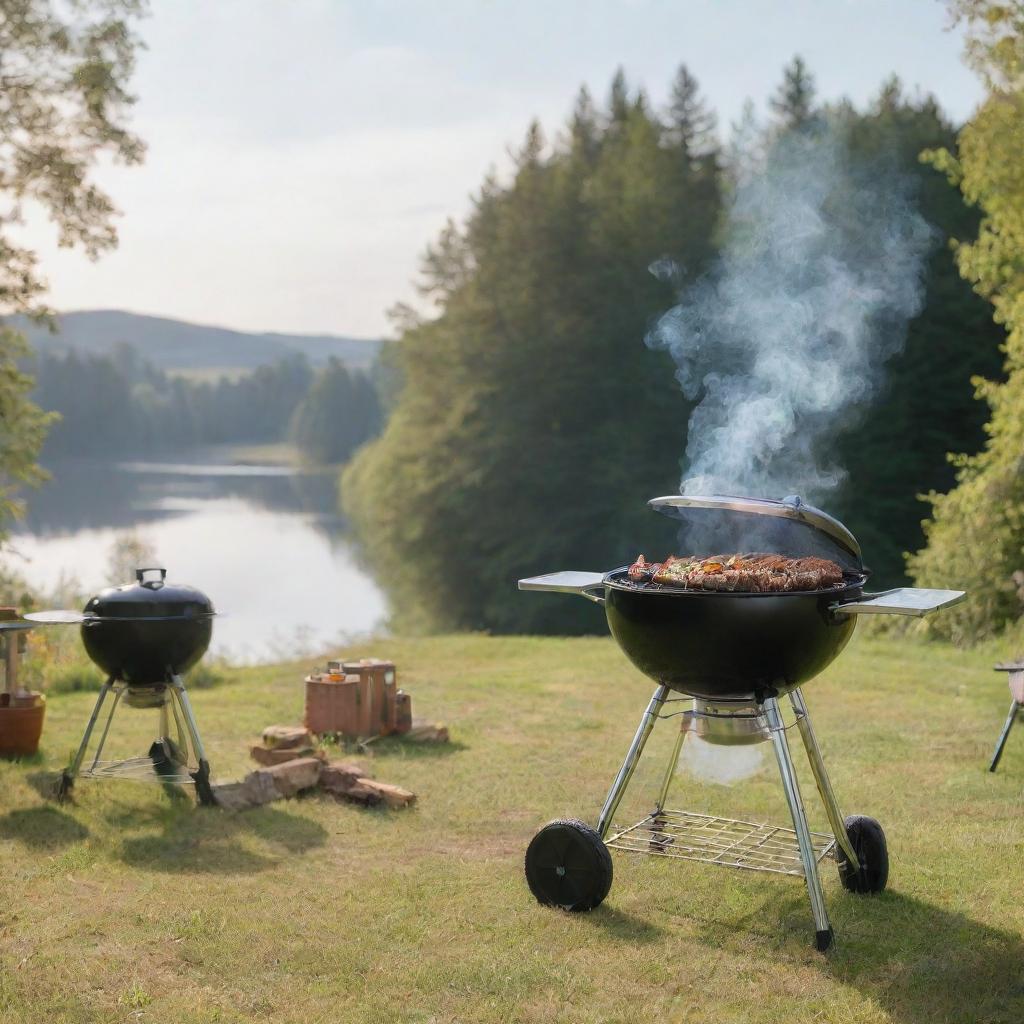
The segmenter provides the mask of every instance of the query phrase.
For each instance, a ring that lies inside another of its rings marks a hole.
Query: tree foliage
[[[83,0],[64,4],[51,0],[0,0],[0,316],[23,313],[38,317],[46,314],[41,302],[45,286],[34,253],[17,242],[12,228],[20,222],[26,202],[42,208],[56,227],[61,245],[80,248],[91,258],[116,245],[112,200],[92,181],[92,169],[103,154],[133,164],[143,157],[143,143],[126,128],[126,116],[134,98],[127,92],[137,45],[129,21],[141,12],[141,0]],[[27,397],[32,383],[17,366],[24,353],[24,340],[7,327],[0,334],[0,523],[17,513],[16,489],[39,480],[35,459],[50,421]]]
[[[783,81],[769,102],[770,107],[783,128],[787,130],[800,130],[806,127],[813,118],[816,106],[815,99],[816,89],[813,78],[802,57],[796,55],[783,71]]]
[[[292,354],[240,376],[201,381],[169,374],[147,363],[130,344],[120,344],[111,355],[69,353],[37,356],[30,364],[35,381],[34,402],[60,415],[43,448],[45,457],[150,454],[206,445],[274,443],[291,439],[310,462],[343,463],[355,448],[380,431],[381,405],[375,381],[369,376],[348,370],[335,359],[317,373],[303,354]]]
[[[581,92],[564,135],[549,146],[535,124],[518,150],[512,182],[485,181],[466,226],[449,225],[423,261],[423,290],[440,309],[437,318],[410,326],[401,336],[397,355],[403,388],[381,439],[363,449],[343,478],[342,495],[403,627],[551,631],[593,629],[600,618],[584,602],[522,601],[515,588],[516,577],[572,565],[597,567],[633,558],[641,542],[669,547],[672,534],[644,510],[645,499],[676,487],[687,412],[664,354],[643,352],[643,324],[670,301],[669,289],[647,272],[652,258],[670,254],[692,275],[707,263],[718,206],[718,181],[705,127],[666,126],[618,73],[603,113]]]
[[[871,108],[861,113],[846,102],[824,110],[815,100],[811,73],[797,60],[787,69],[768,124],[760,124],[750,110],[724,153],[713,136],[714,117],[685,67],[676,74],[665,110],[657,111],[617,73],[602,111],[582,89],[563,133],[549,145],[536,124],[527,133],[510,180],[486,179],[465,225],[449,223],[423,260],[422,289],[438,313],[429,320],[402,309],[393,376],[402,383],[384,434],[358,454],[341,481],[343,501],[402,628],[567,632],[602,629],[601,615],[587,602],[518,596],[516,578],[562,568],[605,569],[645,553],[660,557],[675,545],[671,524],[647,512],[645,498],[677,490],[689,411],[665,352],[646,350],[641,341],[651,317],[671,305],[678,286],[699,276],[715,257],[723,193],[758,167],[761,155],[787,131],[803,131],[825,117],[838,126],[865,175],[880,165],[915,177],[921,211],[943,234],[973,231],[977,219],[938,172],[917,162],[921,147],[951,144],[955,133],[931,97],[907,98],[895,78],[886,83]],[[970,374],[999,372],[998,340],[982,302],[957,275],[947,252],[937,247],[927,273],[927,308],[911,325],[904,352],[889,365],[888,384],[854,424],[837,425],[832,455],[850,474],[832,506],[857,532],[882,582],[900,583],[904,551],[921,540],[918,492],[952,482],[945,454],[952,446],[974,451],[982,444],[982,417],[969,388]],[[675,278],[667,283],[646,273],[653,259],[672,257]]]
[[[944,149],[931,153],[929,159],[958,185],[968,203],[979,208],[982,216],[975,240],[955,243],[960,273],[993,305],[995,320],[1005,328],[1005,380],[977,380],[977,393],[989,406],[988,442],[980,453],[956,457],[956,487],[947,494],[931,493],[932,519],[926,526],[927,546],[909,560],[910,571],[921,585],[955,585],[969,589],[969,600],[936,622],[935,627],[963,640],[983,638],[1021,615],[1021,601],[1014,575],[1024,571],[1024,162],[1024,9],[1018,4],[993,3],[986,0],[958,0],[953,9],[968,23],[968,56],[989,87],[987,99],[958,137],[956,154]]]
[[[925,301],[922,312],[909,323],[900,351],[888,361],[884,384],[874,399],[837,438],[835,459],[847,471],[847,479],[830,506],[857,535],[878,586],[897,586],[905,583],[905,552],[921,547],[923,509],[916,495],[950,488],[956,473],[946,457],[949,451],[976,451],[984,444],[984,410],[974,398],[972,375],[999,375],[1001,335],[987,306],[959,276],[948,249],[939,239],[967,236],[977,230],[978,216],[936,169],[920,164],[919,155],[923,149],[953,145],[955,132],[931,96],[907,97],[895,76],[884,83],[877,97],[863,114],[846,107],[835,112],[847,135],[850,157],[869,167],[880,165],[915,178],[914,200],[922,216],[936,229],[937,242],[929,258],[924,279]]]
[[[351,372],[337,359],[332,358],[324,369],[317,373],[308,391],[296,408],[289,425],[289,438],[307,461],[323,465],[345,463],[360,446],[379,433],[381,424],[381,407],[375,388],[366,376],[358,372]]]

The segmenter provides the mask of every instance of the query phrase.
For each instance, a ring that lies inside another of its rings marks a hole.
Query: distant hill
[[[105,354],[121,343],[131,344],[153,365],[168,371],[239,372],[272,362],[289,353],[303,352],[314,365],[324,364],[332,355],[352,368],[367,369],[374,361],[382,343],[378,340],[360,339],[329,335],[310,335],[270,333],[251,333],[114,310],[92,310],[66,313],[58,317],[60,329],[56,335],[43,328],[23,322],[13,324],[27,334],[32,345],[40,353],[59,353],[73,350],[83,353]]]

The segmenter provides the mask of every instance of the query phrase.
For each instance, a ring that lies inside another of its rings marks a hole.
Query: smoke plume
[[[738,184],[727,209],[726,243],[713,270],[681,293],[679,304],[661,316],[645,340],[650,347],[669,350],[677,366],[677,377],[686,396],[697,404],[690,417],[681,492],[779,498],[795,492],[816,501],[842,480],[842,469],[830,461],[830,440],[865,404],[879,385],[885,362],[903,346],[907,322],[921,309],[923,262],[935,234],[912,206],[910,178],[890,170],[854,166],[845,147],[832,130],[810,134],[791,134],[770,146],[759,168]],[[670,261],[659,261],[650,270],[668,280],[678,271]]]

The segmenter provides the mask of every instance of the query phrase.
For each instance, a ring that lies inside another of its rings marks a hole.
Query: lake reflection
[[[211,652],[239,661],[266,661],[323,651],[347,637],[380,629],[387,608],[377,586],[356,564],[336,508],[336,473],[297,472],[287,467],[251,465],[226,460],[219,451],[159,462],[109,462],[76,459],[47,464],[54,479],[36,492],[29,492],[26,518],[14,528],[5,559],[35,586],[51,591],[72,574],[88,593],[117,581],[108,580],[111,549],[117,534],[133,530],[155,550],[159,564],[168,567],[170,579],[193,584],[206,592],[223,615],[216,620]]]

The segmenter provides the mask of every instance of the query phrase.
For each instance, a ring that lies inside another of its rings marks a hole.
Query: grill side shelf
[[[895,614],[919,617],[960,602],[966,597],[966,592],[962,591],[915,588],[902,588],[875,595],[866,595],[862,598],[854,601],[835,605],[833,610],[842,614]]]
[[[566,593],[582,596],[597,603],[604,603],[603,590],[603,574],[583,571],[564,571],[518,580],[518,589],[522,591],[532,591]]]

